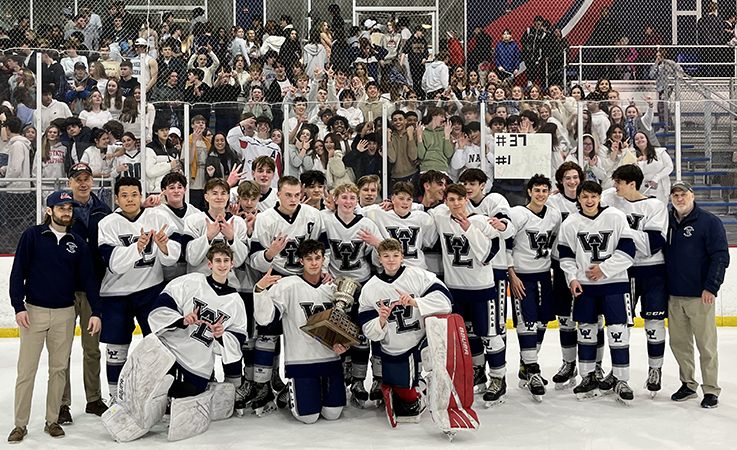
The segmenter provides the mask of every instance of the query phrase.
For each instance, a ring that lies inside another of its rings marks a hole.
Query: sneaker
[[[661,368],[653,368],[649,368],[648,377],[645,385],[646,389],[652,393],[658,392],[661,388],[661,379],[662,377],[661,372]]]
[[[97,416],[101,416],[108,408],[102,399],[97,400],[92,402],[88,402],[84,411],[89,414],[93,414]]]
[[[59,424],[69,424],[73,423],[73,421],[70,410],[69,406],[65,405],[61,405],[59,414],[57,422]]]
[[[46,422],[44,429],[44,432],[48,434],[54,438],[61,438],[65,436],[65,433],[61,426],[57,422],[52,423]]]
[[[11,432],[8,438],[8,442],[12,444],[16,443],[20,443],[28,433],[26,426],[22,427],[15,427]]]
[[[697,393],[688,387],[687,383],[683,383],[679,390],[671,395],[671,400],[679,402],[687,400],[693,398],[697,397]]]
[[[718,398],[716,395],[712,394],[705,394],[701,402],[701,407],[709,409],[716,408],[718,407]]]
[[[474,391],[479,392],[485,390],[487,381],[488,381],[484,364],[479,366],[474,366]]]

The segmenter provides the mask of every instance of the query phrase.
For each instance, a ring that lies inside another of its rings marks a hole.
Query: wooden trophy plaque
[[[347,277],[340,277],[335,281],[337,288],[333,296],[335,307],[329,310],[314,314],[308,318],[307,324],[300,328],[332,351],[335,343],[341,344],[345,347],[358,344],[359,327],[351,321],[346,311],[350,311],[356,291],[361,287],[359,283]]]

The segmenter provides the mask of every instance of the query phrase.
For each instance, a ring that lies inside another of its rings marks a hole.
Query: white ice
[[[734,374],[737,369],[737,328],[719,328],[720,382],[723,391],[718,409],[706,410],[699,407],[700,397],[679,404],[670,400],[670,394],[679,388],[678,368],[668,348],[663,371],[663,390],[652,400],[643,386],[647,372],[644,329],[633,329],[631,343],[631,384],[636,398],[628,408],[608,396],[584,402],[577,401],[571,390],[557,391],[550,385],[542,403],[534,404],[528,392],[517,388],[518,344],[513,329],[508,336],[508,391],[505,404],[486,410],[479,394],[475,406],[482,426],[475,432],[459,433],[451,444],[434,426],[427,410],[419,424],[401,424],[395,429],[390,428],[383,410],[372,408],[361,410],[348,405],[339,421],[329,422],[321,419],[315,425],[305,425],[296,421],[286,409],[263,418],[252,415],[213,423],[206,434],[181,442],[168,443],[166,424],[160,423],[145,437],[127,444],[115,444],[97,417],[84,413],[85,400],[82,378],[82,359],[79,338],[75,338],[72,360],[73,424],[64,426],[66,437],[56,440],[43,433],[47,365],[44,351],[37,376],[28,437],[16,448],[51,449],[98,449],[112,445],[127,449],[175,448],[179,450],[244,448],[249,449],[404,449],[457,448],[602,450],[613,449],[714,449],[735,448],[734,434],[737,428],[737,378]],[[5,387],[0,393],[0,403],[6,412],[0,418],[0,432],[10,433],[13,427],[13,398],[19,340],[15,339],[0,339],[0,379]],[[547,333],[540,360],[544,377],[550,379],[560,366],[560,353],[557,329]],[[107,395],[103,361],[103,393]]]

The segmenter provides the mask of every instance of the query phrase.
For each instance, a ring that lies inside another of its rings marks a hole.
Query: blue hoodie
[[[664,248],[667,274],[667,282],[669,294],[674,296],[701,297],[702,291],[706,290],[716,295],[724,280],[726,268],[729,264],[729,254],[728,243],[724,227],[720,219],[707,211],[700,209],[698,205],[694,203],[694,209],[679,223],[676,219],[675,209],[670,209],[667,242]]]

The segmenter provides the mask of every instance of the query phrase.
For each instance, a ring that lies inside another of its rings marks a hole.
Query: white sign
[[[551,177],[552,136],[548,134],[511,134],[503,133],[494,135],[494,175],[495,179],[528,179],[537,174],[542,174]]]

